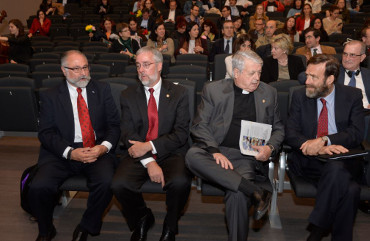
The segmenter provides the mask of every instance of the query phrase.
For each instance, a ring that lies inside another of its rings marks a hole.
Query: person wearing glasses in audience
[[[80,222],[73,233],[72,241],[86,241],[89,235],[95,236],[100,233],[104,211],[112,199],[111,182],[115,169],[116,157],[114,152],[120,136],[120,118],[111,91],[109,84],[103,82],[91,80],[87,58],[80,51],[73,50],[65,52],[61,59],[61,69],[67,81],[56,87],[40,92],[40,123],[38,136],[41,143],[38,165],[38,170],[30,186],[28,198],[32,215],[37,219],[39,234],[36,241],[50,241],[56,236],[56,229],[53,224],[53,212],[59,197],[59,188],[68,177],[78,174],[82,174],[87,177],[87,185],[89,189],[89,195],[85,212]]]
[[[354,87],[361,89],[363,97],[363,105],[365,109],[370,109],[370,71],[368,68],[364,68],[360,67],[360,63],[366,58],[366,45],[362,42],[357,40],[353,40],[346,43],[342,55],[342,64],[339,75],[338,79],[338,83]]]
[[[122,206],[122,214],[126,218],[128,226],[132,230],[131,241],[142,241],[147,240],[147,232],[155,224],[155,219],[151,209],[147,207],[140,191],[141,186],[148,180],[160,186],[166,193],[167,212],[163,222],[163,231],[159,241],[174,241],[178,230],[178,221],[188,198],[191,184],[191,176],[185,166],[184,158],[188,149],[189,123],[189,100],[187,88],[162,79],[161,74],[163,63],[163,56],[157,49],[146,46],[137,51],[136,66],[140,82],[135,86],[131,86],[122,92],[121,99],[122,118],[121,123],[122,134],[121,138],[126,152],[121,159],[112,182],[112,189],[115,196]]]
[[[176,55],[181,54],[199,54],[208,55],[208,51],[207,40],[203,38],[200,37],[199,25],[194,22],[191,22],[187,24],[185,38],[181,39],[180,43],[179,44],[179,48],[176,52]]]
[[[128,55],[131,59],[134,59],[136,55],[135,55],[137,51],[140,47],[139,48],[139,44],[135,39],[131,38],[131,35],[130,30],[128,24],[124,23],[123,23],[118,26],[119,39],[115,40],[114,39],[111,49],[112,52]]]
[[[228,56],[225,58],[226,72],[225,79],[232,78],[232,70],[233,72],[232,65],[232,57],[236,52],[241,51],[254,50],[255,48],[254,43],[250,35],[248,34],[240,34],[236,39],[233,48],[233,55]]]
[[[271,40],[271,56],[267,57],[263,59],[263,64],[261,77],[261,81],[268,83],[275,81],[282,80],[298,80],[298,75],[305,70],[301,57],[297,56],[291,54],[294,48],[293,44],[289,35],[285,34],[276,34]]]

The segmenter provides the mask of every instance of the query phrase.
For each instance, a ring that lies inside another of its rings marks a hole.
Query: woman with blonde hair
[[[255,27],[255,22],[258,18],[262,18],[265,19],[265,22],[269,21],[269,18],[266,14],[264,10],[264,8],[262,4],[258,4],[256,7],[256,10],[254,15],[250,17],[249,22],[249,27],[250,29],[254,29]]]
[[[264,59],[263,64],[261,77],[261,81],[267,83],[284,79],[290,79],[297,80],[300,72],[306,71],[302,60],[299,56],[291,55],[294,47],[291,39],[289,35],[285,34],[279,34],[272,37],[271,42],[271,56]]]

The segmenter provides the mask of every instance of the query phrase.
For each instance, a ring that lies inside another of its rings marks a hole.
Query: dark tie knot
[[[82,90],[81,88],[77,88],[78,95],[79,94],[81,94]]]
[[[149,88],[149,90],[148,90],[152,96],[152,93],[153,95],[154,89],[153,88]]]

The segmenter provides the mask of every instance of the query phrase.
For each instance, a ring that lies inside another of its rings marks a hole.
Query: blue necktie
[[[348,86],[355,87],[356,87],[356,81],[355,77],[356,77],[355,71],[350,72],[352,73],[351,78],[349,82]]]
[[[229,54],[230,48],[230,44],[229,46],[230,40],[227,40],[227,44],[224,51],[225,51],[225,53]]]

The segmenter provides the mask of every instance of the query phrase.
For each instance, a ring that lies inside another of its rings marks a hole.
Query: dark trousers
[[[141,164],[141,162],[130,157],[126,157],[121,160],[114,176],[112,184],[112,189],[115,196],[122,206],[122,212],[128,223],[129,228],[132,230],[136,227],[141,218],[147,214],[147,208],[142,195],[139,191],[141,187],[149,178],[146,168]],[[191,177],[184,164],[184,156],[179,154],[174,154],[162,160],[157,161],[158,164],[162,169],[165,181],[165,185],[163,189],[166,193],[166,197],[167,213],[164,222],[174,233],[178,233],[178,220],[189,196],[191,184]]]
[[[33,216],[37,217],[40,235],[47,235],[52,226],[53,212],[60,193],[59,188],[66,179],[73,175],[81,173],[85,175],[88,179],[89,195],[87,203],[87,208],[80,223],[81,227],[88,231],[92,235],[99,235],[102,224],[102,216],[105,210],[112,198],[112,193],[110,187],[112,178],[114,174],[116,156],[109,154],[105,154],[92,163],[86,164],[75,161],[70,161],[50,155],[47,162],[42,162],[36,175],[30,187],[29,194],[29,200]]]
[[[295,152],[292,156],[292,160],[289,164],[290,170],[297,175],[301,175],[308,181],[314,184],[317,188],[317,192],[315,206],[309,218],[309,222],[325,229],[332,229],[332,240],[339,241],[339,240],[348,241],[352,240],[353,229],[353,225],[357,210],[360,197],[360,186],[357,182],[362,176],[362,159],[344,160],[322,162],[314,158],[309,158]]]

